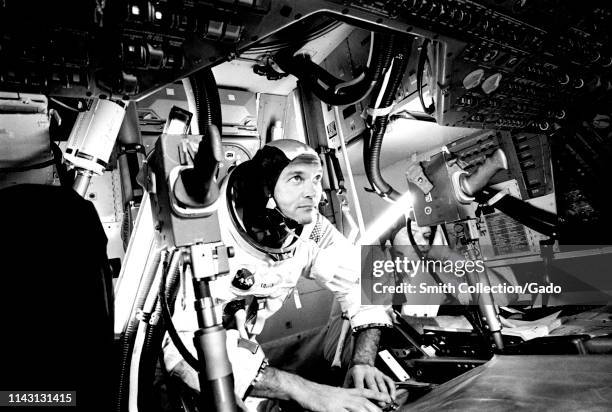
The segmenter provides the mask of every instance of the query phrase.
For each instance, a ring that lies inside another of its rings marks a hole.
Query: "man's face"
[[[274,198],[279,209],[285,216],[294,220],[300,224],[307,224],[312,222],[316,217],[318,210],[318,206],[322,191],[321,183],[322,173],[322,169],[320,165],[316,163],[305,163],[301,163],[289,164],[281,173],[274,189]]]
[[[431,227],[418,227],[413,222],[412,227],[412,233],[417,244],[418,245],[429,245],[429,241],[431,234]],[[398,231],[393,240],[392,245],[411,245],[410,240],[407,234],[406,228],[403,228]]]
[[[400,259],[407,257],[411,259],[418,260],[419,258],[416,254],[408,236],[406,227],[404,227],[397,232],[391,244],[394,246],[394,257],[399,257]],[[431,233],[431,227],[417,227],[413,222],[412,227],[412,234],[416,243],[421,251],[426,253],[429,249],[429,240]]]

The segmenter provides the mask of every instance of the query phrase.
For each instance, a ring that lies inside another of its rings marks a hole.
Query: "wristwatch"
[[[268,358],[264,358],[255,377],[252,381],[245,393],[242,399],[243,401],[249,396],[253,389],[255,385],[263,379],[264,372],[267,367],[269,364]]]
[[[251,384],[251,386],[253,386],[262,380],[264,373],[265,370],[269,364],[268,358],[264,358],[264,359],[261,364],[257,374],[253,380]]]

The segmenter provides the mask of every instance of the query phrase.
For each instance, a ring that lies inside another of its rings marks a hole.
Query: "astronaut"
[[[318,155],[312,148],[297,141],[288,139],[271,142],[258,151],[252,160],[242,163],[232,171],[222,184],[219,211],[222,241],[235,247],[235,255],[230,261],[230,274],[211,283],[211,295],[225,303],[223,317],[227,332],[227,348],[234,375],[237,398],[261,398],[291,400],[310,411],[377,411],[381,405],[392,403],[395,393],[394,381],[374,366],[381,329],[393,325],[390,316],[383,306],[361,306],[359,282],[360,266],[359,249],[346,240],[318,210],[322,189],[321,185],[322,169]],[[354,350],[345,382],[351,389],[318,384],[268,365],[261,347],[255,351],[246,349],[245,340],[255,342],[267,318],[280,309],[286,299],[292,294],[301,275],[315,280],[333,293],[354,331]],[[177,303],[173,321],[185,345],[195,355],[191,339],[197,326],[195,313],[191,309],[192,294],[186,281],[185,298],[181,305]],[[167,369],[194,389],[199,390],[197,374],[182,358],[170,340],[166,338],[164,344],[164,359]]]
[[[418,227],[415,222],[408,221],[408,226],[406,219],[403,215],[388,234],[392,246],[391,251],[394,260],[407,258],[417,262],[420,258],[416,254],[408,233],[409,227],[414,241],[423,254],[429,259],[447,263],[454,262],[466,263],[466,258],[459,251],[447,246],[442,230],[432,230],[432,227]],[[467,282],[465,273],[450,273],[443,271],[436,271],[437,279],[427,275],[423,276],[403,277],[403,282],[418,284],[422,282],[428,285],[438,285],[438,280],[444,284],[452,285],[453,294],[457,301],[451,300],[454,304],[469,305],[472,298],[469,293],[461,292],[461,284]],[[434,316],[438,306],[448,300],[449,296],[445,296],[441,293],[429,293],[425,294],[415,294],[406,297],[407,303],[402,309],[402,314],[418,314],[416,304],[423,305],[420,309],[426,310],[420,316]],[[490,268],[485,266],[486,277],[491,285],[519,284],[511,268],[507,267]],[[496,293],[494,297],[497,304],[503,306],[514,303],[519,297],[515,294]]]

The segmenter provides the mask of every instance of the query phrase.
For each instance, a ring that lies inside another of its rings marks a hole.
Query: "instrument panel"
[[[78,97],[107,97],[138,100],[164,86],[203,68],[235,58],[250,48],[264,48],[270,37],[281,38],[285,30],[305,30],[327,19],[336,19],[368,29],[393,31],[400,36],[413,36],[430,41],[427,50],[427,75],[435,90],[435,115],[437,122],[444,125],[546,133],[586,105],[593,105],[611,89],[612,59],[607,30],[612,12],[605,2],[565,2],[558,0],[519,1],[417,0],[390,1],[368,0],[329,1],[225,0],[190,1],[172,0],[105,0],[45,2],[5,0],[0,6],[0,90]]]

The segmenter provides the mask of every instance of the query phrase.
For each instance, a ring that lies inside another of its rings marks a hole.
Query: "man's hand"
[[[382,410],[372,402],[375,402],[380,405],[390,404],[392,400],[389,396],[379,391],[361,388],[348,389],[316,384],[309,382],[295,399],[304,409],[316,412],[379,412]]]
[[[304,409],[314,412],[380,412],[381,410],[375,403],[383,405],[393,402],[389,395],[373,390],[363,388],[348,389],[329,386],[315,383],[302,378],[296,375],[276,369],[268,366],[264,371],[263,378],[255,384],[251,396],[265,397],[275,399],[295,401]]]
[[[358,389],[364,388],[374,390],[388,395],[393,399],[395,399],[396,393],[395,382],[389,377],[383,373],[376,367],[368,365],[354,365],[348,370],[343,387],[354,387]]]
[[[354,351],[350,369],[347,373],[344,383],[345,387],[353,386],[358,389],[362,388],[374,390],[389,396],[394,400],[396,394],[394,381],[379,370],[374,365],[376,355],[381,334],[381,330],[374,328],[360,330],[356,333]]]

